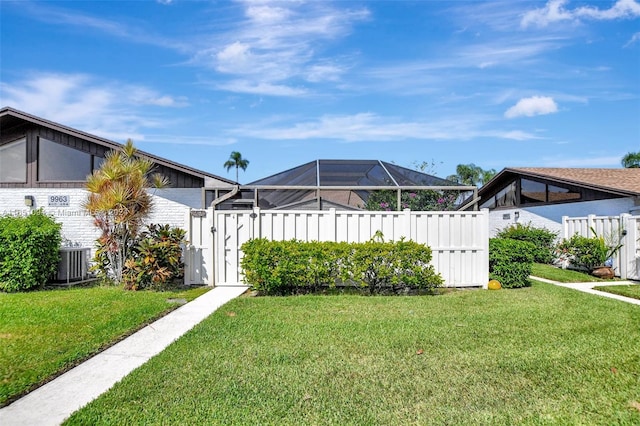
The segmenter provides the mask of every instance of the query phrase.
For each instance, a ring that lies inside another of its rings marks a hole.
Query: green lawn
[[[172,292],[127,292],[118,288],[97,286],[93,287],[9,294],[0,292],[0,406],[5,405],[14,398],[92,355],[136,329],[178,306],[167,298],[182,298],[190,300],[205,292],[206,288]]]
[[[604,280],[593,276],[587,273],[566,269],[557,268],[551,265],[541,264],[533,264],[532,271],[532,275],[538,277],[564,283],[587,282],[611,282],[611,280]]]
[[[626,285],[604,286],[600,286],[594,287],[594,289],[615,294],[636,299],[640,299],[640,285],[636,284],[632,285]]]
[[[445,295],[412,297],[352,296],[243,297],[233,300],[91,404],[73,415],[67,422],[72,425],[155,424],[256,424],[267,425],[332,424],[336,425],[515,424],[640,424],[640,377],[640,308],[624,303],[534,281],[533,287],[516,290],[451,292]]]

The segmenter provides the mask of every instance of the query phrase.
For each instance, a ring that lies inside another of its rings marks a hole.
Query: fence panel
[[[594,231],[596,236],[604,238],[609,246],[623,244],[622,248],[612,257],[613,265],[616,275],[624,279],[640,280],[640,216],[633,216],[625,213],[619,216],[599,216],[591,215],[584,217],[563,217],[563,235],[565,239],[577,234],[586,237],[594,237]]]
[[[395,241],[405,238],[430,246],[433,252],[432,263],[445,280],[445,285],[454,287],[477,286],[486,287],[488,279],[488,211],[460,212],[389,212],[317,211],[300,211],[262,210],[257,208],[252,211],[207,211],[213,217],[214,235],[214,255],[215,285],[236,285],[243,282],[239,264],[242,257],[241,244],[253,238],[265,238],[273,240],[331,241],[364,242],[370,240],[379,230],[383,234],[385,241]]]

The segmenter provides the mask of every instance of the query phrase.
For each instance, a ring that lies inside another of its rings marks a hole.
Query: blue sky
[[[232,151],[239,151],[251,163],[239,180],[246,183],[318,158],[379,159],[407,166],[427,161],[430,172],[442,177],[454,173],[457,164],[473,163],[485,169],[523,166],[548,167],[620,167],[620,158],[627,152],[640,150],[640,2],[633,0],[482,1],[170,1],[1,1],[0,6],[0,106],[8,106],[122,143],[131,137],[139,149],[231,179],[235,176],[222,167]]]

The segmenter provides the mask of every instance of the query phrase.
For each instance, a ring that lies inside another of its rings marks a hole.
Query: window
[[[15,182],[26,183],[26,138],[24,138],[19,140],[0,146],[0,182],[6,183]]]
[[[496,194],[496,207],[510,207],[516,205],[516,182],[514,181],[506,187]]]
[[[38,165],[38,181],[84,181],[91,172],[92,162],[90,154],[73,148],[50,141],[46,139],[39,138]]]
[[[563,188],[551,185],[548,185],[548,202],[560,202],[577,200],[581,199],[581,194],[578,192],[574,192],[567,188]]]
[[[521,189],[520,204],[541,203],[546,201],[546,185],[543,183],[530,180],[526,179],[521,179]]]

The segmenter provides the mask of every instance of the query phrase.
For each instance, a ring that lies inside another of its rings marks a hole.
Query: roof
[[[7,130],[25,123],[26,122],[42,126],[68,134],[114,150],[118,150],[122,148],[122,144],[81,131],[67,126],[44,119],[15,109],[10,107],[4,107],[0,109],[0,129]],[[146,158],[157,164],[181,171],[199,178],[208,179],[215,179],[233,185],[237,182],[181,164],[172,161],[137,149],[137,154],[141,157]]]
[[[617,168],[613,169],[597,168],[546,168],[524,167],[522,168],[505,168],[479,190],[480,195],[491,191],[491,188],[500,182],[509,175],[516,175],[526,176],[554,181],[560,183],[570,184],[588,188],[626,196],[640,196],[640,168]]]
[[[338,159],[328,160],[322,160],[313,161],[265,178],[252,182],[247,186],[271,186],[275,185],[290,186],[304,186],[337,187],[348,186],[354,188],[372,186],[387,186],[392,187],[415,186],[461,186],[457,183],[379,160],[342,160]]]

